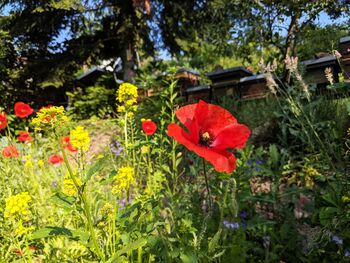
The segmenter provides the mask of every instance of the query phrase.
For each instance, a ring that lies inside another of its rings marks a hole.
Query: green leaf
[[[276,146],[276,145],[273,144],[269,146],[269,151],[270,159],[272,163],[272,164],[274,167],[278,167],[279,159],[280,158],[278,150]]]
[[[337,215],[338,211],[338,209],[333,207],[322,207],[320,210],[319,215],[320,219],[320,223],[323,225],[327,225],[327,224],[331,223],[332,219]]]
[[[59,192],[49,198],[49,201],[61,207],[66,210],[71,210],[74,208],[74,204],[76,200],[76,198],[74,197],[68,196],[64,194],[61,192]]]
[[[186,253],[181,253],[180,255],[180,259],[181,259],[183,263],[196,263],[198,262],[195,255],[191,252],[184,252]]]
[[[30,239],[40,239],[50,237],[61,236],[65,236],[71,239],[78,241],[87,242],[90,236],[88,232],[87,233],[84,229],[80,229],[72,230],[67,228],[61,227],[46,227],[33,232]]]
[[[217,246],[220,239],[220,234],[221,236],[222,229],[219,229],[214,236],[209,242],[209,243],[208,247],[209,246],[208,250],[209,254],[213,253],[215,250]]]
[[[48,237],[59,236],[65,236],[72,237],[73,235],[72,231],[66,228],[60,227],[47,227],[36,231],[31,235],[31,239],[39,239]]]
[[[132,251],[144,246],[147,244],[147,240],[143,238],[141,238],[128,244],[114,254],[106,263],[114,263],[119,262],[123,254],[125,254],[129,252],[130,251]]]
[[[105,163],[105,158],[101,158],[103,159],[100,159],[90,167],[88,171],[86,172],[85,179],[84,181],[87,182],[90,178],[104,167]]]

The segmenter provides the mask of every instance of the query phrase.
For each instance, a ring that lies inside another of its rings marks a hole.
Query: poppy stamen
[[[209,147],[212,141],[212,139],[209,133],[210,132],[205,132],[201,134],[200,134],[199,138],[200,136],[199,144],[203,146]]]

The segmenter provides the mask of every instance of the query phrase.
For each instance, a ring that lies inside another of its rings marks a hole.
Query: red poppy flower
[[[250,134],[248,127],[238,123],[236,119],[226,110],[216,105],[206,103],[200,100],[199,103],[187,105],[178,109],[175,114],[182,124],[186,127],[186,131],[178,125],[173,123],[168,126],[168,136],[173,137],[176,141],[213,164],[216,171],[229,173],[236,168],[235,156],[226,149],[239,148],[243,148]]]
[[[56,165],[57,165],[63,162],[64,160],[62,156],[58,155],[51,155],[48,160],[51,164]]]
[[[4,112],[2,113],[0,113],[0,130],[3,129],[5,129],[7,125],[6,113]]]
[[[2,156],[5,158],[17,158],[19,155],[19,153],[16,147],[14,146],[9,146],[5,147],[2,151]]]
[[[78,150],[77,148],[73,147],[70,141],[70,136],[66,136],[62,138],[61,142],[64,148],[71,152],[77,152]]]
[[[148,135],[152,135],[156,132],[157,128],[156,122],[155,124],[154,122],[149,120],[146,120],[142,122],[142,128],[145,134]]]
[[[30,142],[34,139],[33,138],[30,134],[30,133],[25,131],[21,131],[19,134],[19,136],[17,138],[18,141],[21,142]]]
[[[15,112],[16,116],[21,117],[19,118],[24,118],[28,116],[33,113],[33,109],[27,104],[22,102],[17,102],[14,107]]]

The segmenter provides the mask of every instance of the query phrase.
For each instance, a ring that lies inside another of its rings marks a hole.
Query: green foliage
[[[313,58],[316,54],[320,53],[325,53],[332,54],[332,51],[337,49],[338,45],[339,39],[349,34],[347,26],[343,25],[336,25],[328,25],[324,27],[313,26],[309,26],[305,28],[300,37],[300,44],[298,47],[297,54],[300,61],[301,61]]]
[[[93,117],[105,118],[112,115],[114,111],[115,100],[115,96],[116,90],[108,88],[101,86],[96,86],[92,87],[88,87],[83,91],[80,87],[74,92],[68,92],[67,94],[70,99],[70,105],[69,112],[73,117],[75,119],[87,119]]]
[[[240,123],[244,123],[252,129],[256,128],[265,124],[269,122],[274,122],[274,116],[270,113],[275,111],[278,107],[278,103],[274,97],[270,96],[261,99],[246,101],[239,100],[235,98],[224,97],[219,99],[218,104],[227,109],[237,118]]]

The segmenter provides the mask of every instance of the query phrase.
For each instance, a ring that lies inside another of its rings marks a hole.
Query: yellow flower
[[[125,106],[118,106],[117,111],[120,112],[125,112],[126,110]]]
[[[44,165],[44,161],[41,159],[37,161],[37,164],[39,167],[43,167]]]
[[[31,202],[32,198],[30,197],[28,192],[21,192],[19,194],[7,197],[5,200],[6,203],[5,208],[4,217],[7,218],[13,218],[17,216],[23,216],[27,217],[30,213],[29,208],[29,203]]]
[[[69,196],[76,196],[77,194],[77,189],[75,185],[73,180],[67,177],[66,178],[63,182],[63,193]],[[81,181],[79,178],[76,179],[78,186],[80,186],[82,182]]]
[[[21,235],[26,234],[26,233],[31,231],[35,229],[34,228],[33,226],[29,227],[27,227],[23,226],[22,222],[20,222],[15,229],[15,234],[17,235]]]
[[[153,120],[149,119],[142,118],[141,121],[142,122],[148,121],[152,121]]]
[[[141,148],[141,153],[143,154],[147,154],[149,151],[149,146],[147,146],[143,145]]]
[[[348,128],[347,131],[348,136],[350,136],[350,128]]]
[[[313,177],[311,176],[306,176],[305,179],[305,185],[307,188],[312,189],[314,185]]]
[[[90,142],[90,138],[87,131],[81,126],[77,126],[75,129],[70,132],[70,141],[73,147],[80,149],[85,151],[88,150]]]
[[[36,126],[35,130],[39,130],[44,127],[52,127],[52,128],[60,126],[65,123],[68,122],[68,118],[65,114],[65,110],[62,106],[58,107],[59,106],[53,106],[46,108],[42,108],[37,112],[36,117],[37,118],[32,119],[32,123]]]
[[[321,174],[314,168],[309,166],[309,167],[304,168],[304,173],[305,171],[306,175],[311,176],[317,176]]]
[[[29,168],[33,167],[32,159],[31,155],[28,155],[23,157],[24,165],[25,168]]]
[[[342,202],[346,203],[350,202],[350,198],[347,196],[342,196]]]
[[[130,187],[135,181],[134,174],[134,170],[132,167],[128,167],[126,166],[124,167],[120,167],[117,174],[114,178],[114,185],[112,189],[112,193],[116,195],[121,196],[124,192],[128,191]]]
[[[138,96],[137,87],[129,83],[124,83],[120,85],[118,90],[117,93],[117,100],[121,103],[129,104],[129,106],[137,102],[136,101]]]
[[[121,105],[118,106],[117,111],[120,112],[128,112],[130,115],[130,112],[136,112],[137,108],[137,104],[136,106],[138,94],[137,89],[137,87],[129,83],[124,83],[119,86],[117,93],[117,100]],[[132,117],[134,116],[130,116],[128,117]]]

